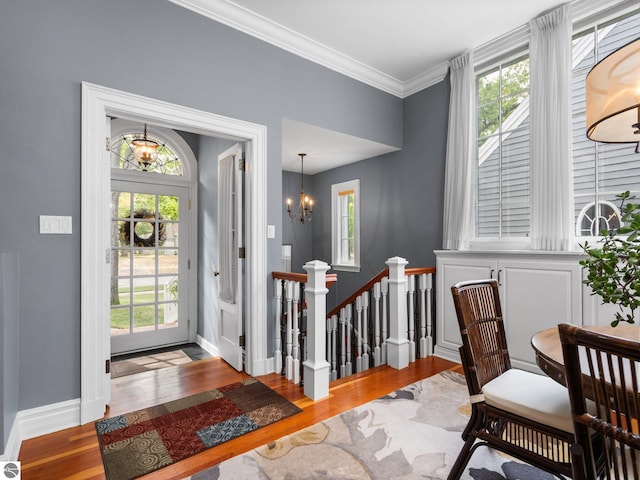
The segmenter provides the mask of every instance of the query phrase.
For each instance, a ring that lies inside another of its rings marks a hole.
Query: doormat
[[[292,403],[254,378],[249,378],[243,381],[163,404],[96,422],[96,428],[107,480],[129,480],[146,474],[179,461],[202,451],[302,411]]]
[[[182,349],[166,351],[120,360],[111,361],[111,378],[113,379],[125,376],[187,363],[193,361]]]

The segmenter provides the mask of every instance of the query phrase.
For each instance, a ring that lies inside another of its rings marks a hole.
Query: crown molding
[[[404,84],[403,97],[407,97],[444,80],[449,70],[450,66],[450,62],[444,62],[416,76],[409,80]]]
[[[289,52],[395,96],[403,98],[442,80],[446,74],[439,76],[442,70],[448,68],[448,62],[415,77],[406,83],[339,52],[321,43],[311,39],[245,8],[225,0],[168,0],[175,4],[271,44]]]

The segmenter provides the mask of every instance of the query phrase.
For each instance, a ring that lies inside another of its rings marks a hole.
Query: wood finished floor
[[[443,370],[452,369],[462,373],[460,365],[435,357],[415,361],[405,369],[399,371],[385,366],[332,383],[329,397],[315,402],[305,397],[301,388],[291,384],[278,374],[256,377],[262,382],[302,408],[303,412],[200,453],[182,461],[142,477],[146,480],[158,479],[167,480],[180,479],[232,457],[246,452],[273,440],[336,415]],[[187,364],[116,379],[112,381],[112,400],[106,413],[109,417],[187,396],[241,380],[248,375],[236,371],[217,357]],[[94,423],[90,423],[22,442],[20,453],[23,480],[81,479],[105,479]]]

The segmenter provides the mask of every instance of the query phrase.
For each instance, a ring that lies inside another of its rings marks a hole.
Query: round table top
[[[557,326],[540,331],[531,338],[531,344],[536,354],[536,359],[539,367],[548,375],[564,385],[565,384],[564,373],[564,364],[561,344]],[[599,325],[583,326],[583,328],[618,337],[640,341],[640,326],[635,324],[621,323],[616,327]]]

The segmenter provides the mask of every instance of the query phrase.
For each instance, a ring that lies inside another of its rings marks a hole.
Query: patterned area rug
[[[192,480],[281,479],[309,480],[313,479],[390,480],[446,479],[462,445],[461,433],[469,419],[470,409],[467,387],[463,376],[452,372],[443,372],[320,423],[209,468],[188,478]],[[480,447],[475,452],[462,478],[477,480],[553,480],[552,476],[534,467],[520,463],[491,449]]]
[[[300,412],[299,408],[254,378],[160,405],[96,422],[96,427],[106,475],[109,480],[129,480],[171,464],[236,437]]]

